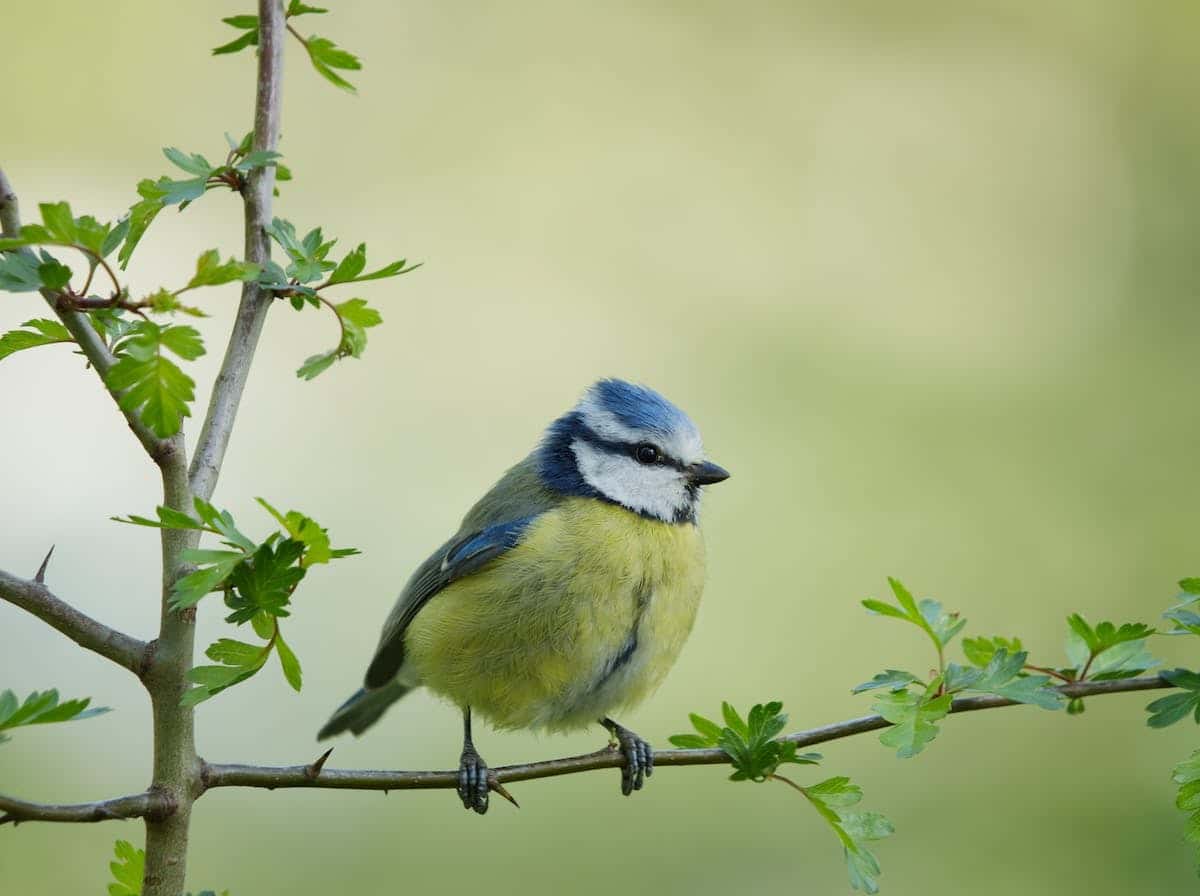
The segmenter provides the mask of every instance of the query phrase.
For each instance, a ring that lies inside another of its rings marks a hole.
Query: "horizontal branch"
[[[33,803],[8,797],[0,794],[0,826],[8,823],[17,824],[33,821],[79,823],[90,823],[111,820],[121,820],[171,813],[171,808],[163,797],[150,791],[141,793],[88,803],[57,805]]]
[[[368,790],[437,789],[458,787],[459,771],[389,771],[325,769],[322,758],[313,764],[284,767],[265,767],[230,764],[205,764],[202,769],[202,784],[205,790],[220,787],[295,788],[318,788]],[[605,749],[593,753],[532,763],[493,768],[496,781],[502,784],[624,766],[622,753],[612,749]],[[805,747],[889,727],[890,723],[876,714],[787,735],[780,739]],[[1159,676],[1119,680],[1075,683],[1057,688],[1066,697],[1086,697],[1175,687]],[[727,764],[730,758],[721,749],[682,749],[654,751],[654,767]],[[990,695],[955,699],[949,712],[958,713],[1016,705],[1015,701]]]
[[[0,569],[0,598],[28,612],[59,631],[84,648],[99,654],[140,676],[147,648],[146,643],[105,625],[83,613],[54,595],[41,580],[45,564],[33,580],[21,579]]]

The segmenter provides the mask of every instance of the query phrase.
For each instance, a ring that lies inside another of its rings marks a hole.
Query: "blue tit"
[[[552,422],[531,454],[511,468],[466,515],[457,533],[417,568],[388,616],[362,688],[339,707],[317,736],[321,739],[349,730],[357,736],[374,724],[392,703],[421,685],[460,706],[464,716],[464,738],[458,792],[465,807],[484,814],[495,782],[471,740],[472,710],[502,729],[573,730],[597,722],[606,728],[623,754],[622,793],[630,795],[654,769],[650,745],[609,716],[648,697],[673,666],[693,625],[705,580],[705,551],[697,520],[702,487],[725,480],[730,474],[705,458],[699,430],[684,412],[651,388],[607,378],[593,385],[574,408]]]

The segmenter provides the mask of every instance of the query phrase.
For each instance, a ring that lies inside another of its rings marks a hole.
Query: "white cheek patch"
[[[585,424],[604,440],[626,444],[635,444],[648,439],[652,441],[669,456],[685,464],[698,463],[704,459],[702,441],[698,430],[692,425],[676,427],[669,432],[660,432],[650,436],[645,432],[627,426],[612,412],[602,405],[598,397],[590,393],[576,406]]]
[[[665,521],[674,521],[678,512],[690,510],[692,503],[683,474],[668,465],[641,465],[632,457],[610,453],[577,439],[570,444],[579,471],[585,482],[609,499],[638,512],[649,514]]]

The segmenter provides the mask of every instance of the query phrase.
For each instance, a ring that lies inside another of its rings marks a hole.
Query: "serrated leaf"
[[[63,290],[70,282],[72,275],[71,269],[54,258],[37,265],[37,273],[43,287],[53,291]]]
[[[110,863],[110,868],[114,881],[108,885],[109,896],[141,896],[144,875],[145,853],[127,841],[117,839],[114,850],[116,860]]]
[[[31,319],[21,325],[23,329],[10,331],[0,336],[0,360],[16,352],[39,346],[61,343],[67,343],[75,341],[67,329],[57,321],[46,319]]]
[[[1019,638],[1006,638],[1000,636],[990,637],[965,638],[962,643],[964,654],[973,665],[981,667],[986,666],[991,660],[997,650],[1003,649],[1012,654],[1022,650],[1022,644]]]
[[[128,358],[121,359],[108,373],[107,380],[110,388],[124,392],[119,401],[123,410],[136,413],[144,424],[159,438],[167,438],[179,431],[183,417],[190,416],[189,404],[194,398],[194,382],[167,358],[159,357],[143,362]]]
[[[909,758],[921,752],[940,733],[935,723],[948,715],[952,700],[951,694],[936,696],[936,686],[940,683],[936,681],[923,693],[917,694],[906,691],[881,693],[872,708],[893,725],[881,733],[880,742],[895,749],[899,758]]]
[[[198,154],[188,154],[174,147],[164,147],[163,152],[166,158],[174,165],[187,173],[197,176],[208,177],[217,169],[202,156]]]
[[[205,286],[215,286],[237,281],[254,280],[259,274],[259,267],[252,263],[231,259],[221,264],[219,250],[211,249],[202,254],[197,261],[196,272],[186,285],[185,290]]]
[[[354,94],[357,88],[338,74],[335,69],[354,71],[362,69],[361,61],[353,54],[336,46],[333,42],[324,37],[310,36],[304,43],[314,69],[332,84]]]
[[[11,690],[0,691],[0,732],[26,726],[83,720],[111,711],[106,707],[89,708],[90,698],[75,699],[61,702],[58,691],[53,689],[41,692],[33,692],[22,702]]]
[[[304,3],[299,0],[291,0],[286,11],[286,17],[290,18],[296,16],[308,14],[324,14],[328,12],[328,9],[311,6]]]

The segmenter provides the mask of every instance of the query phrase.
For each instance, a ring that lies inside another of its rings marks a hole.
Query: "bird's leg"
[[[653,774],[654,756],[651,745],[633,732],[607,717],[600,720],[600,724],[604,726],[615,740],[615,745],[621,752],[625,759],[625,764],[622,768],[621,789],[623,795],[628,796],[635,790],[643,789],[644,778]]]
[[[463,711],[464,743],[459,765],[458,794],[465,808],[482,815],[487,812],[489,791],[489,771],[484,761],[474,747],[471,730],[471,710],[468,705]]]

